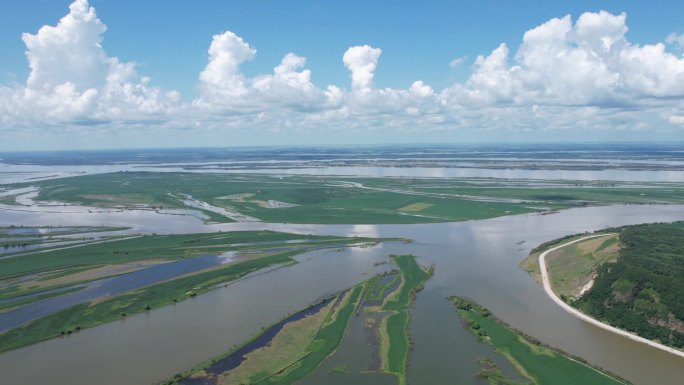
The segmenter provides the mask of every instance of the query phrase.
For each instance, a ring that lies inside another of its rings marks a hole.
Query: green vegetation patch
[[[46,316],[0,334],[0,352],[11,350],[89,327],[95,326],[149,310],[187,299],[214,289],[217,285],[238,279],[252,272],[277,264],[294,263],[292,256],[301,252],[299,251],[281,253],[253,260],[246,261],[187,276],[127,293],[96,304],[83,304]]]
[[[284,372],[256,383],[257,384],[270,384],[287,385],[292,384],[309,374],[321,364],[327,358],[334,353],[342,340],[350,318],[359,302],[363,291],[363,285],[357,285],[348,292],[349,299],[345,299],[345,303],[334,313],[332,313],[318,333],[307,349],[310,353],[286,370]]]
[[[557,294],[565,300],[571,299],[573,300],[580,296],[587,285],[591,285],[596,271],[600,266],[609,261],[616,259],[620,248],[617,234],[608,234],[604,236],[587,239],[558,249],[546,255],[546,263],[552,287]]]
[[[256,383],[284,370],[300,360],[309,353],[308,347],[316,336],[334,303],[330,302],[316,313],[308,315],[301,319],[289,322],[277,333],[267,345],[252,351],[244,356],[244,360],[234,369],[220,375],[220,384],[225,385],[237,385],[249,383]],[[209,374],[203,371],[191,378],[204,378]]]
[[[684,222],[663,223],[628,226],[619,230],[619,239],[622,246],[617,260],[603,264],[597,271],[597,276],[591,289],[572,304],[584,312],[617,327],[630,331],[652,340],[684,350],[684,267]]]
[[[401,283],[397,290],[389,295],[381,310],[389,313],[381,324],[380,336],[381,340],[381,359],[383,371],[398,376],[400,384],[405,384],[410,346],[410,341],[408,333],[409,319],[409,309],[417,292],[422,289],[425,283],[432,274],[432,270],[426,270],[420,266],[412,255],[401,255],[392,257],[399,270],[401,278]]]
[[[546,242],[532,249],[529,254],[519,265],[522,269],[529,273],[538,283],[542,283],[540,267],[538,260],[540,254],[556,246],[590,235],[590,233],[583,233],[579,234],[574,234]]]
[[[490,344],[516,367],[520,374],[528,378],[536,385],[574,385],[581,384],[604,385],[617,385],[626,383],[589,366],[554,349],[543,345],[506,325],[494,317],[488,310],[469,300],[458,297],[452,297],[459,315],[468,329],[482,341]]]
[[[371,241],[367,238],[351,238],[316,236],[282,233],[270,231],[246,231],[242,232],[229,232],[170,235],[149,235],[81,246],[67,249],[55,250],[0,260],[0,280],[15,276],[78,267],[114,264],[153,259],[178,259],[190,257],[200,254],[214,254],[232,250],[263,249],[269,246],[260,243],[306,240],[314,242],[348,243],[353,240]]]
[[[506,181],[494,179],[484,179],[474,180],[475,183],[447,179],[438,181],[422,180],[417,180],[413,189],[417,191],[451,193],[492,198],[520,199],[529,204],[542,204],[557,208],[574,207],[579,207],[591,204],[640,203],[684,203],[684,186],[680,183],[675,184],[653,183],[645,183],[641,186],[635,186],[630,182],[547,181],[545,186],[528,186],[530,181]]]
[[[378,302],[382,302],[386,297],[390,289],[397,284],[400,279],[400,274],[396,273],[391,273],[387,275],[379,275],[372,278],[368,281],[365,297],[368,300]],[[388,275],[390,278],[386,283],[382,284],[383,277],[387,277]]]
[[[620,203],[684,203],[684,186],[680,184],[648,183],[638,186],[616,183],[596,183],[551,181],[542,186],[529,181],[480,178],[370,178],[319,176],[287,176],[255,174],[204,174],[198,173],[120,172],[107,174],[88,175],[35,182],[16,187],[38,186],[40,190],[37,200],[56,201],[104,207],[124,207],[130,209],[188,208],[183,201],[185,194],[213,205],[271,222],[338,224],[418,223],[456,221],[489,218],[499,216],[583,206]],[[230,222],[229,218],[202,208],[195,208],[208,216],[211,221]],[[290,204],[274,209],[266,204],[270,200]]]
[[[409,320],[408,311],[400,311],[388,317],[386,324],[389,341],[389,346],[386,359],[387,363],[386,370],[391,373],[405,376],[407,362],[409,349],[409,339],[407,333]]]
[[[317,313],[286,325],[274,337],[269,345],[249,353],[246,360],[233,370],[216,374],[209,373],[212,366],[219,363],[270,329],[267,328],[240,346],[219,357],[178,375],[161,384],[181,384],[203,379],[218,376],[221,384],[262,384],[272,384],[283,385],[295,383],[312,372],[324,361],[334,353],[342,340],[350,318],[359,304],[365,289],[366,281],[334,297],[330,303]],[[346,368],[338,368],[337,371],[343,372]],[[250,359],[258,361],[250,363]]]
[[[340,224],[427,223],[489,218],[497,216],[540,211],[526,204],[503,202],[488,202],[461,198],[457,194],[438,196],[427,192],[405,191],[392,191],[363,188],[348,181],[356,178],[301,176],[291,176],[284,178],[275,175],[173,173],[121,172],[108,174],[88,175],[33,183],[41,189],[37,200],[56,201],[104,207],[120,206],[130,209],[188,208],[183,201],[184,193],[215,206],[235,211],[269,222]],[[227,222],[231,220],[211,211],[199,208],[213,221]],[[284,202],[295,206],[271,208],[264,203],[270,200]],[[368,180],[382,189],[383,178]]]
[[[491,385],[531,385],[531,382],[520,382],[510,378],[504,374],[498,366],[491,359],[487,358],[481,358],[477,361],[481,365],[481,369],[476,376],[487,381]]]
[[[10,299],[15,297],[52,291],[59,288],[134,271],[148,265],[201,255],[216,255],[230,251],[248,253],[253,258],[273,250],[278,251],[284,248],[295,250],[324,247],[339,247],[354,243],[378,242],[374,239],[354,237],[317,236],[281,233],[270,231],[247,231],[170,235],[157,235],[131,236],[107,240],[103,242],[78,244],[67,248],[58,248],[0,259],[0,299]],[[25,304],[41,299],[40,295],[26,298],[20,304]]]
[[[0,299],[9,299],[30,294],[48,293],[60,288],[135,271],[150,265],[201,255],[216,255],[230,251],[242,253],[250,258],[257,258],[265,254],[286,250],[303,250],[325,247],[339,247],[351,244],[365,244],[379,241],[375,239],[356,237],[316,236],[281,233],[270,231],[247,231],[239,232],[136,236],[96,243],[88,243],[62,249],[53,249],[4,259],[0,260]],[[25,297],[20,304],[25,304],[44,298],[40,296]]]

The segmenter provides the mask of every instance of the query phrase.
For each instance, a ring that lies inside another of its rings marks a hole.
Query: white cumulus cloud
[[[343,55],[343,63],[351,72],[352,88],[356,90],[368,90],[372,85],[375,70],[376,70],[378,60],[382,52],[380,48],[374,48],[368,45],[350,47]]]
[[[98,19],[94,9],[90,7],[87,1],[75,1],[69,8],[70,12],[60,20],[57,26],[43,26],[36,34],[24,33],[22,39],[26,46],[26,54],[31,72],[27,81],[27,87],[34,89],[50,88],[70,82],[77,89],[83,90],[96,89],[102,87],[112,66],[116,66],[116,59],[109,59],[101,46],[102,40],[102,35],[106,30],[106,26]]]
[[[238,97],[247,93],[247,89],[244,76],[240,73],[239,68],[240,64],[253,58],[256,54],[256,50],[248,45],[243,39],[232,32],[229,31],[218,35],[214,35],[208,51],[209,57],[209,61],[205,69],[201,72],[199,77],[204,90],[209,93],[216,93],[223,96],[230,97]]]
[[[257,112],[264,113],[266,109],[291,108],[304,108],[311,105],[321,104],[325,94],[311,83],[311,71],[304,68],[307,59],[289,52],[274,69],[272,74],[266,74],[248,78],[240,71],[240,65],[246,61],[254,58],[257,51],[235,33],[228,31],[213,37],[209,50],[209,61],[199,77],[201,94],[192,104],[201,109],[240,112]]]
[[[61,19],[56,26],[43,26],[36,34],[24,33],[21,37],[25,44],[30,71],[25,86],[0,87],[0,96],[2,100],[2,120],[5,124],[16,125],[41,123],[56,124],[65,122],[73,124],[100,124],[120,120],[136,120],[155,119],[180,105],[180,95],[176,92],[163,92],[159,89],[149,86],[149,78],[138,76],[135,63],[125,63],[107,55],[102,46],[102,37],[107,27],[99,20],[94,10],[86,0],[76,0],[70,5],[68,14]]]
[[[504,43],[487,56],[479,56],[476,61],[473,74],[465,84],[453,86],[450,93],[454,100],[462,102],[537,104],[588,105],[613,105],[640,103],[642,99],[684,97],[684,60],[667,51],[663,43],[640,45],[629,42],[625,35],[628,30],[625,14],[614,15],[603,11],[597,13],[583,13],[574,24],[569,16],[552,19],[541,25],[526,32],[521,45],[512,58],[507,47]]]

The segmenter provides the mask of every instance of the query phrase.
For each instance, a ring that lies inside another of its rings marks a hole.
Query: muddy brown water
[[[489,308],[504,321],[547,344],[557,347],[616,373],[637,384],[679,385],[684,377],[684,360],[584,323],[561,310],[518,265],[532,248],[543,242],[569,234],[619,225],[684,219],[684,206],[639,206],[629,205],[566,210],[552,215],[521,215],[469,222],[410,225],[294,225],[250,223],[204,226],[197,218],[142,215],[120,214],[109,218],[104,214],[57,215],[26,213],[0,217],[0,224],[78,224],[131,225],[138,231],[163,233],[196,231],[241,230],[263,228],[301,233],[413,238],[413,243],[385,243],[372,248],[355,248],[342,251],[316,251],[300,256],[301,264],[249,278],[190,300],[77,333],[69,337],[52,340],[0,355],[1,382],[16,385],[45,383],[56,384],[151,384],[226,351],[268,325],[333,293],[390,268],[389,264],[375,265],[387,260],[387,254],[412,253],[428,264],[435,263],[435,273],[417,299],[411,313],[410,331],[415,345],[410,357],[409,382],[415,384],[476,384],[477,358],[491,353],[491,349],[479,343],[462,327],[450,302],[444,298],[450,295],[467,296]]]

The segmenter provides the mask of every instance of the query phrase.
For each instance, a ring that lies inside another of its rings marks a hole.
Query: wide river
[[[435,274],[417,298],[410,329],[415,345],[410,357],[409,381],[414,384],[484,384],[473,376],[477,370],[476,359],[484,353],[472,336],[464,331],[447,297],[451,295],[467,296],[489,308],[503,320],[546,343],[578,356],[618,374],[637,384],[681,385],[684,374],[684,359],[615,335],[581,321],[566,313],[546,296],[542,287],[518,267],[519,262],[538,244],[564,235],[620,225],[663,221],[684,220],[684,206],[644,206],[629,205],[573,209],[549,215],[530,214],[467,222],[411,225],[294,225],[251,223],[205,225],[195,217],[139,211],[114,213],[100,212],[49,213],[4,211],[0,217],[0,225],[90,225],[133,226],[133,232],[164,233],[229,230],[268,229],[300,233],[412,238],[414,243],[389,242],[370,248],[354,248],[341,251],[319,250],[300,256],[300,264],[247,278],[204,295],[164,308],[0,355],[0,382],[13,385],[46,384],[150,384],[161,380],[227,350],[285,315],[303,308],[326,295],[347,287],[389,267],[375,263],[387,260],[388,254],[411,253],[420,257],[423,264],[435,263]]]

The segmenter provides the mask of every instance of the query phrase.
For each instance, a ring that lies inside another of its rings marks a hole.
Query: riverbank
[[[552,300],[567,312],[576,317],[586,322],[603,329],[635,341],[649,346],[678,356],[684,358],[684,351],[679,350],[647,339],[637,335],[615,327],[593,318],[583,313],[564,302],[554,291],[551,285],[546,264],[546,257],[549,253],[569,245],[589,239],[604,236],[606,234],[596,234],[576,239],[551,248],[543,252],[539,255],[538,260],[541,276],[543,286],[546,293]]]

